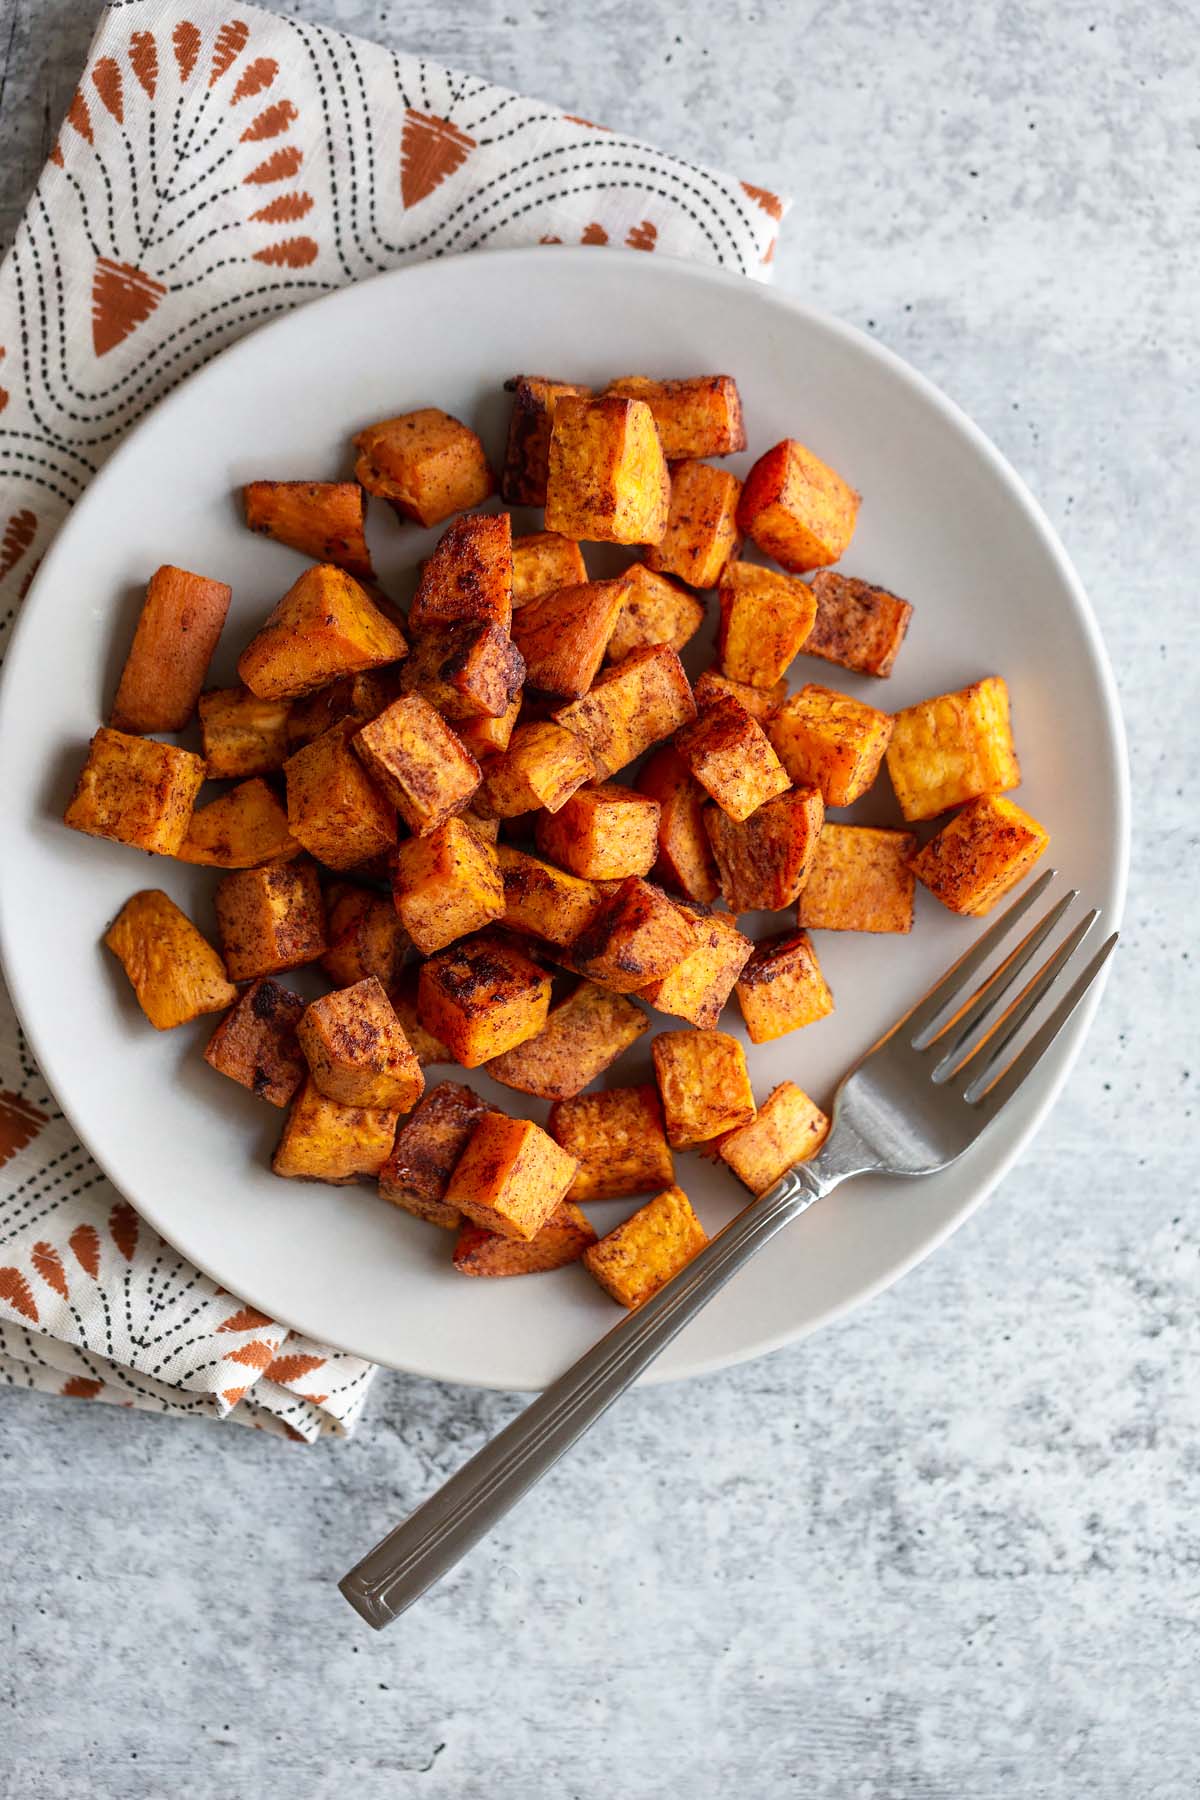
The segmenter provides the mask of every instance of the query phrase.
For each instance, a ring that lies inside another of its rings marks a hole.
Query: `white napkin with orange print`
[[[555,242],[622,245],[696,259],[765,279],[786,203],[773,194],[465,74],[232,0],[120,0],[104,13],[58,141],[0,272],[0,651],[42,553],[70,505],[128,428],[183,377],[248,330],[314,296],[406,261],[489,246]],[[118,1194],[74,1138],[29,1055],[6,995],[0,989],[0,1383],[180,1415],[225,1417],[305,1440],[352,1430],[375,1369],[361,1360],[308,1342],[227,1294],[165,1244]]]

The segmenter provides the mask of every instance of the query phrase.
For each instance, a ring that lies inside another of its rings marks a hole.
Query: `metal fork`
[[[830,1133],[819,1152],[745,1207],[691,1263],[636,1312],[624,1318],[347,1574],[339,1585],[348,1602],[377,1630],[393,1621],[459,1560],[599,1417],[734,1274],[783,1228],[849,1177],[868,1172],[917,1177],[952,1164],[996,1117],[1050,1047],[1092,985],[1118,939],[1114,932],[1063,994],[1039,1028],[1006,1064],[1005,1055],[1046,998],[1060,986],[1072,958],[1100,914],[1089,911],[1018,987],[1018,982],[1078,896],[1073,889],[1047,911],[988,975],[985,965],[1056,877],[1052,869],[1041,876],[844,1078],[835,1096]]]

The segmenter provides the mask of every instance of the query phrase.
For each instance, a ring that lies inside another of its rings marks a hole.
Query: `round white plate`
[[[276,1180],[267,1163],[283,1117],[208,1068],[199,1054],[215,1020],[162,1035],[148,1027],[100,934],[131,891],[160,884],[211,934],[214,875],[71,833],[59,821],[89,737],[108,709],[148,574],[167,561],[231,582],[235,601],[210,680],[232,680],[237,652],[302,566],[297,554],[249,534],[240,523],[237,490],[250,477],[331,478],[349,471],[349,435],[375,419],[433,403],[476,425],[498,458],[509,405],[501,383],[519,370],[599,383],[623,373],[733,372],[743,393],[751,455],[731,460],[737,472],[784,434],[800,437],[863,492],[860,524],[844,568],[911,598],[916,612],[893,678],[881,685],[799,657],[792,685],[814,678],[894,709],[997,671],[1008,679],[1025,779],[1017,797],[1052,833],[1051,861],[1116,925],[1128,856],[1126,770],[1118,701],[1094,620],[1062,547],[1017,477],[974,426],[922,378],[866,336],[759,285],[642,254],[552,248],[479,254],[403,268],[300,309],[235,345],[179,388],[146,419],[99,474],[46,557],[9,651],[0,715],[0,924],[6,973],[37,1058],[78,1134],[121,1191],[165,1237],[235,1294],[314,1337],[400,1369],[471,1384],[540,1388],[620,1315],[580,1268],[495,1284],[461,1278],[449,1266],[450,1237],[380,1202],[369,1187],[338,1189]],[[775,1241],[663,1355],[651,1380],[698,1373],[781,1346],[888,1285],[934,1247],[979,1203],[1013,1161],[1054,1098],[1089,1026],[1094,994],[1019,1101],[959,1165],[923,1183],[853,1182]],[[979,931],[919,891],[911,937],[818,934],[817,949],[837,1002],[833,1017],[748,1055],[757,1097],[787,1077],[827,1104],[838,1076]],[[384,586],[407,598],[416,562],[434,540],[373,505],[371,533]],[[678,1177],[712,1230],[746,1198],[729,1172],[692,1154],[678,1158]],[[884,825],[901,822],[885,776],[852,816]],[[649,1079],[649,1035],[620,1064],[615,1081]],[[482,1093],[540,1119],[546,1108],[472,1076]],[[624,1215],[619,1202],[591,1209],[601,1232]],[[693,673],[708,660],[709,634],[687,657]],[[722,1024],[740,1032],[734,1005]]]

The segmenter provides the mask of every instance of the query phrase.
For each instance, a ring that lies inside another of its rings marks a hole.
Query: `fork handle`
[[[834,1184],[829,1173],[810,1163],[791,1170],[766,1195],[750,1203],[659,1293],[615,1326],[347,1574],[339,1584],[342,1593],[369,1624],[378,1630],[399,1616],[484,1536],[618,1397],[744,1264]]]

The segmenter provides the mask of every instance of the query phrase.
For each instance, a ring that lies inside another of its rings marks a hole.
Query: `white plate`
[[[302,565],[295,554],[244,531],[235,492],[249,477],[332,477],[346,471],[348,435],[377,418],[433,403],[475,424],[498,455],[508,408],[501,381],[520,369],[597,382],[625,373],[734,372],[743,392],[752,455],[786,435],[801,437],[865,495],[847,569],[910,597],[916,613],[894,677],[879,685],[800,657],[792,681],[825,680],[893,709],[997,671],[1008,679],[1025,779],[1018,797],[1051,831],[1053,861],[1115,925],[1121,909],[1127,854],[1127,790],[1122,730],[1113,681],[1090,609],[1060,544],[1016,476],[975,427],[923,379],[865,335],[749,282],[645,255],[555,247],[435,261],[382,276],[291,313],[228,350],[161,403],[99,474],[47,556],[11,644],[0,710],[0,927],[7,977],[39,1062],[81,1138],[125,1195],[165,1237],[234,1293],[313,1336],[402,1370],[508,1389],[541,1387],[618,1316],[581,1269],[497,1284],[463,1279],[448,1267],[449,1237],[381,1203],[369,1188],[335,1189],[276,1180],[267,1163],[282,1117],[206,1067],[199,1054],[213,1020],[161,1036],[145,1024],[117,962],[99,945],[104,926],[134,889],[161,884],[212,934],[211,874],[71,833],[58,822],[89,737],[109,706],[147,575],[165,560],[231,581],[236,596],[212,678],[232,680],[237,651]],[[934,1247],[981,1201],[1018,1154],[1056,1094],[1089,1026],[1094,994],[1022,1099],[960,1165],[924,1183],[854,1182],[783,1235],[666,1351],[651,1379],[698,1373],[781,1346],[888,1285]],[[841,1072],[978,932],[920,891],[910,938],[820,933],[817,948],[838,1003],[833,1017],[749,1055],[756,1095],[789,1077],[826,1103]],[[382,580],[402,595],[434,535],[401,528],[378,506],[370,526]],[[688,1154],[677,1173],[711,1230],[745,1199],[730,1174]],[[854,815],[884,825],[900,821],[885,777]],[[648,1079],[649,1037],[621,1064],[616,1080]],[[527,1101],[480,1078],[476,1085],[515,1111]],[[611,1202],[592,1210],[601,1231],[623,1215]]]

